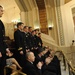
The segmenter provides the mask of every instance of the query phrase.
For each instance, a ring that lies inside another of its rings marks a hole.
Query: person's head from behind
[[[43,53],[44,49],[40,47],[38,49],[38,55],[43,56],[45,54]]]
[[[27,52],[26,55],[26,59],[31,62],[34,62],[35,61],[35,57],[33,52]]]
[[[18,22],[17,24],[17,28],[21,30],[23,30],[24,24],[22,22]]]
[[[3,10],[4,11],[2,6],[0,4],[0,16],[1,18],[3,14]]]

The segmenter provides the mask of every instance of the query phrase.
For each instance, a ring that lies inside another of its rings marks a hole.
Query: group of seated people
[[[28,75],[61,75],[60,65],[60,61],[59,60],[55,54],[55,51],[50,49],[49,47],[42,47],[41,49],[41,46],[38,50],[38,52],[36,56],[35,55],[32,51],[28,51],[26,54],[25,63],[23,67],[22,68],[13,56],[14,54],[12,52],[8,52],[7,54],[7,58],[6,63],[7,61],[7,66],[10,66],[12,69],[12,73],[16,71],[17,69],[22,71],[23,72]]]
[[[55,57],[55,51],[54,50],[46,49],[48,48],[42,49],[44,48],[39,48],[38,53],[36,57],[35,56],[33,52],[30,52],[26,53],[26,64],[25,64],[23,72],[27,74],[28,75],[61,75],[60,66],[60,62],[57,57],[56,55]]]
[[[49,47],[44,47],[43,44],[41,37],[41,36],[38,30],[32,30],[32,27],[24,26],[23,28],[23,22],[22,24],[21,22],[17,24],[17,29],[14,33],[14,38],[15,42],[14,46],[15,44],[15,50],[13,51],[14,50],[10,51],[7,51],[6,56],[7,54],[6,64],[12,68],[12,73],[16,71],[17,69],[22,71],[23,72],[28,75],[61,75],[60,66],[60,62],[56,55],[55,56],[55,51],[50,49]],[[8,75],[10,75],[9,73]]]

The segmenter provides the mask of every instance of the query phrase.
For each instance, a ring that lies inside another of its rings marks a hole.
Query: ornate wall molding
[[[59,43],[62,47],[65,43],[64,37],[63,26],[62,19],[60,7],[60,0],[55,0],[56,12],[57,14],[55,15],[57,15],[58,27],[59,39]]]

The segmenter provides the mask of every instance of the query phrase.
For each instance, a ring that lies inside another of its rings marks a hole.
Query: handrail
[[[63,53],[61,54],[63,54],[65,60],[64,59],[64,63],[65,61],[66,60],[73,72],[75,73],[75,69],[72,64],[72,62],[71,64],[67,56],[68,53],[69,55],[75,53],[75,50],[73,50],[71,51],[71,49],[73,49],[72,45],[71,47],[64,47],[63,48],[58,46],[54,39],[49,36],[42,33],[41,35],[43,35],[41,37],[45,45],[50,46],[53,50],[53,48],[58,49],[55,51],[57,52],[58,51]],[[66,51],[65,54],[62,50],[62,49],[66,49],[67,48],[67,50],[68,50],[69,48],[70,52],[69,51]],[[66,66],[66,62],[64,65]],[[75,49],[75,46],[74,48]],[[71,58],[70,57],[70,59],[71,59]]]
[[[73,73],[74,72],[75,74],[75,69],[72,64],[71,62],[70,64],[70,62],[66,56],[66,54],[61,50],[62,51],[58,51],[62,53],[65,58],[65,59],[67,62],[69,66]]]

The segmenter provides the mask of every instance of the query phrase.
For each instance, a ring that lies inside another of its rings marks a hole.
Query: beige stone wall
[[[10,37],[10,39],[14,39],[14,23],[4,23],[5,27],[5,35]]]
[[[51,37],[55,40],[57,44],[59,43],[58,40],[58,36],[57,25],[56,20],[55,7],[50,7],[48,6],[46,7],[47,15],[48,27],[51,26],[53,26],[52,29],[48,29],[49,35]]]
[[[2,17],[1,18],[1,19],[3,22],[5,26],[5,30],[6,36],[8,36],[12,39],[13,39],[14,27],[14,23],[12,23],[12,20],[15,20],[20,19],[20,10],[15,2],[15,0],[1,0],[0,3],[3,7],[4,5],[4,13]]]
[[[35,8],[31,11],[27,12],[21,12],[21,16],[20,14],[21,20],[25,25],[32,26],[33,30],[34,29],[38,27],[40,27],[39,22],[38,10],[39,9]]]
[[[75,7],[75,0],[72,0],[72,1],[66,4],[61,6],[61,10],[62,18],[63,27],[64,31],[63,29],[64,33],[65,43],[65,46],[69,46],[72,45],[72,40],[75,40],[75,36],[74,27],[73,17],[72,12],[72,8]]]
[[[65,3],[67,3],[71,1],[72,0],[65,0]]]

